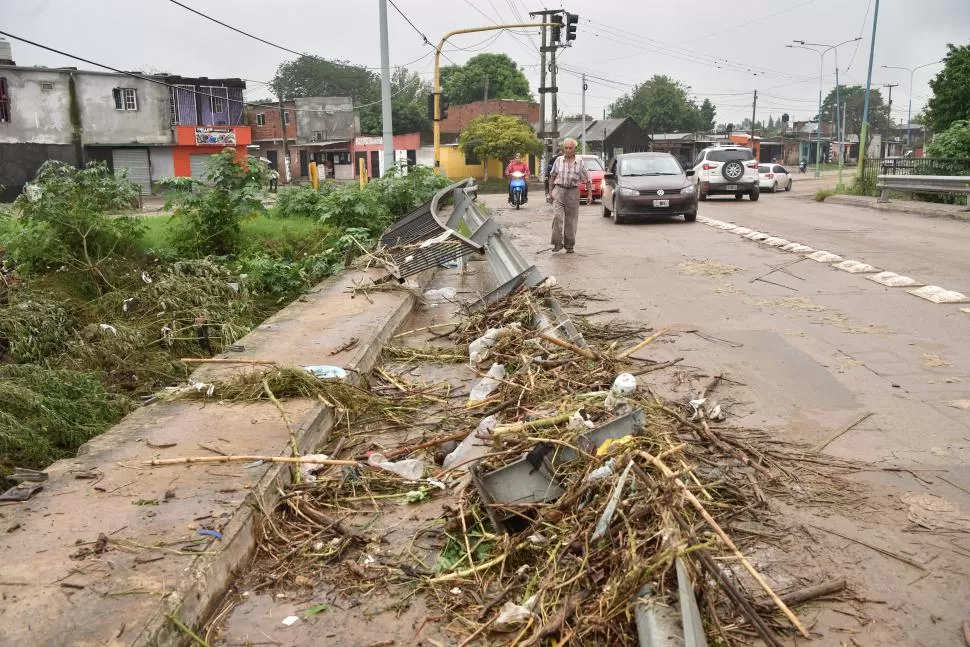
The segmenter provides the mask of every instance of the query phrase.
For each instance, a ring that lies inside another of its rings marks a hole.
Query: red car
[[[603,185],[605,170],[599,158],[594,155],[579,155],[588,170],[591,177],[593,186],[592,189],[593,197],[586,202],[589,203],[597,199],[601,199],[603,194]],[[581,200],[587,200],[587,188],[584,182],[579,185]]]

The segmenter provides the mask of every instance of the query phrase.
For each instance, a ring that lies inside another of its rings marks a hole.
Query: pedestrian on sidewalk
[[[584,182],[591,198],[592,188],[592,179],[583,161],[576,156],[577,141],[568,137],[562,144],[563,155],[556,158],[549,176],[550,192],[546,200],[553,205],[552,241],[554,253],[565,247],[567,253],[574,253],[580,197],[578,186]]]

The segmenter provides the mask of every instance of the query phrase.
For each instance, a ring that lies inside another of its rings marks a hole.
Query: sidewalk
[[[144,460],[222,454],[289,456],[289,436],[280,412],[272,403],[180,399],[139,408],[110,430],[83,446],[76,458],[60,460],[48,468],[49,479],[30,501],[0,507],[0,549],[4,564],[0,590],[0,645],[181,645],[189,641],[171,618],[196,627],[212,616],[235,572],[247,562],[254,550],[253,522],[260,506],[272,509],[290,473],[287,465],[233,463],[144,467]],[[246,350],[231,358],[275,361],[280,366],[330,364],[345,367],[353,378],[371,372],[382,346],[412,311],[416,298],[406,290],[376,291],[363,295],[347,292],[355,284],[384,275],[383,271],[346,271],[326,281],[260,325],[240,341]],[[313,399],[288,399],[281,403],[293,427],[297,445],[304,454],[326,441],[333,424],[332,410]],[[192,374],[196,380],[206,381],[250,370],[237,364],[208,365]],[[351,348],[335,353],[354,336],[360,341]]]
[[[834,195],[826,198],[825,203],[837,204],[913,214],[928,217],[948,218],[958,220],[970,221],[970,210],[964,205],[951,205],[905,200],[893,200],[887,203],[879,203],[876,197],[848,195]]]

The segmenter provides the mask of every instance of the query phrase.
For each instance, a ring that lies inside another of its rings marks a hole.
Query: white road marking
[[[835,263],[845,260],[842,256],[823,250],[820,250],[806,255],[807,258],[821,263]]]
[[[875,273],[880,271],[879,268],[869,265],[860,261],[852,260],[846,260],[839,263],[834,264],[833,267],[853,274],[862,273]]]
[[[930,285],[919,288],[913,288],[906,291],[909,293],[937,304],[942,303],[970,303],[970,297],[958,292],[947,290],[938,286],[934,286]]]
[[[874,275],[865,278],[888,287],[918,287],[923,284],[907,276],[903,276],[890,271],[884,271]]]

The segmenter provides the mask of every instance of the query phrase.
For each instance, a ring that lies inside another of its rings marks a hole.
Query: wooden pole
[[[630,348],[618,355],[618,359],[622,359],[632,354],[645,347],[660,337],[666,334],[670,331],[670,327],[666,327],[650,336],[638,344]]]
[[[260,365],[276,365],[275,361],[256,360],[246,359],[214,358],[181,358],[180,362],[187,364],[225,363]]]
[[[323,459],[312,457],[269,456],[253,455],[230,455],[228,456],[213,456],[191,457],[164,459],[157,459],[141,462],[147,466],[165,466],[185,464],[208,463],[247,462],[260,461],[278,463],[299,463],[329,465],[354,466],[361,465],[358,461],[351,460]]]
[[[778,596],[760,574],[740,551],[733,541],[710,514],[706,510],[703,505],[681,480],[674,476],[674,472],[659,459],[644,451],[638,453],[654,465],[669,479],[681,489],[682,493],[725,544],[733,553],[743,566],[767,594],[776,607],[788,618],[796,629],[806,638],[810,638],[810,634],[798,618]]]
[[[579,347],[569,342],[541,332],[537,335],[544,340],[571,351],[581,356],[591,360],[597,359],[593,352]]]

